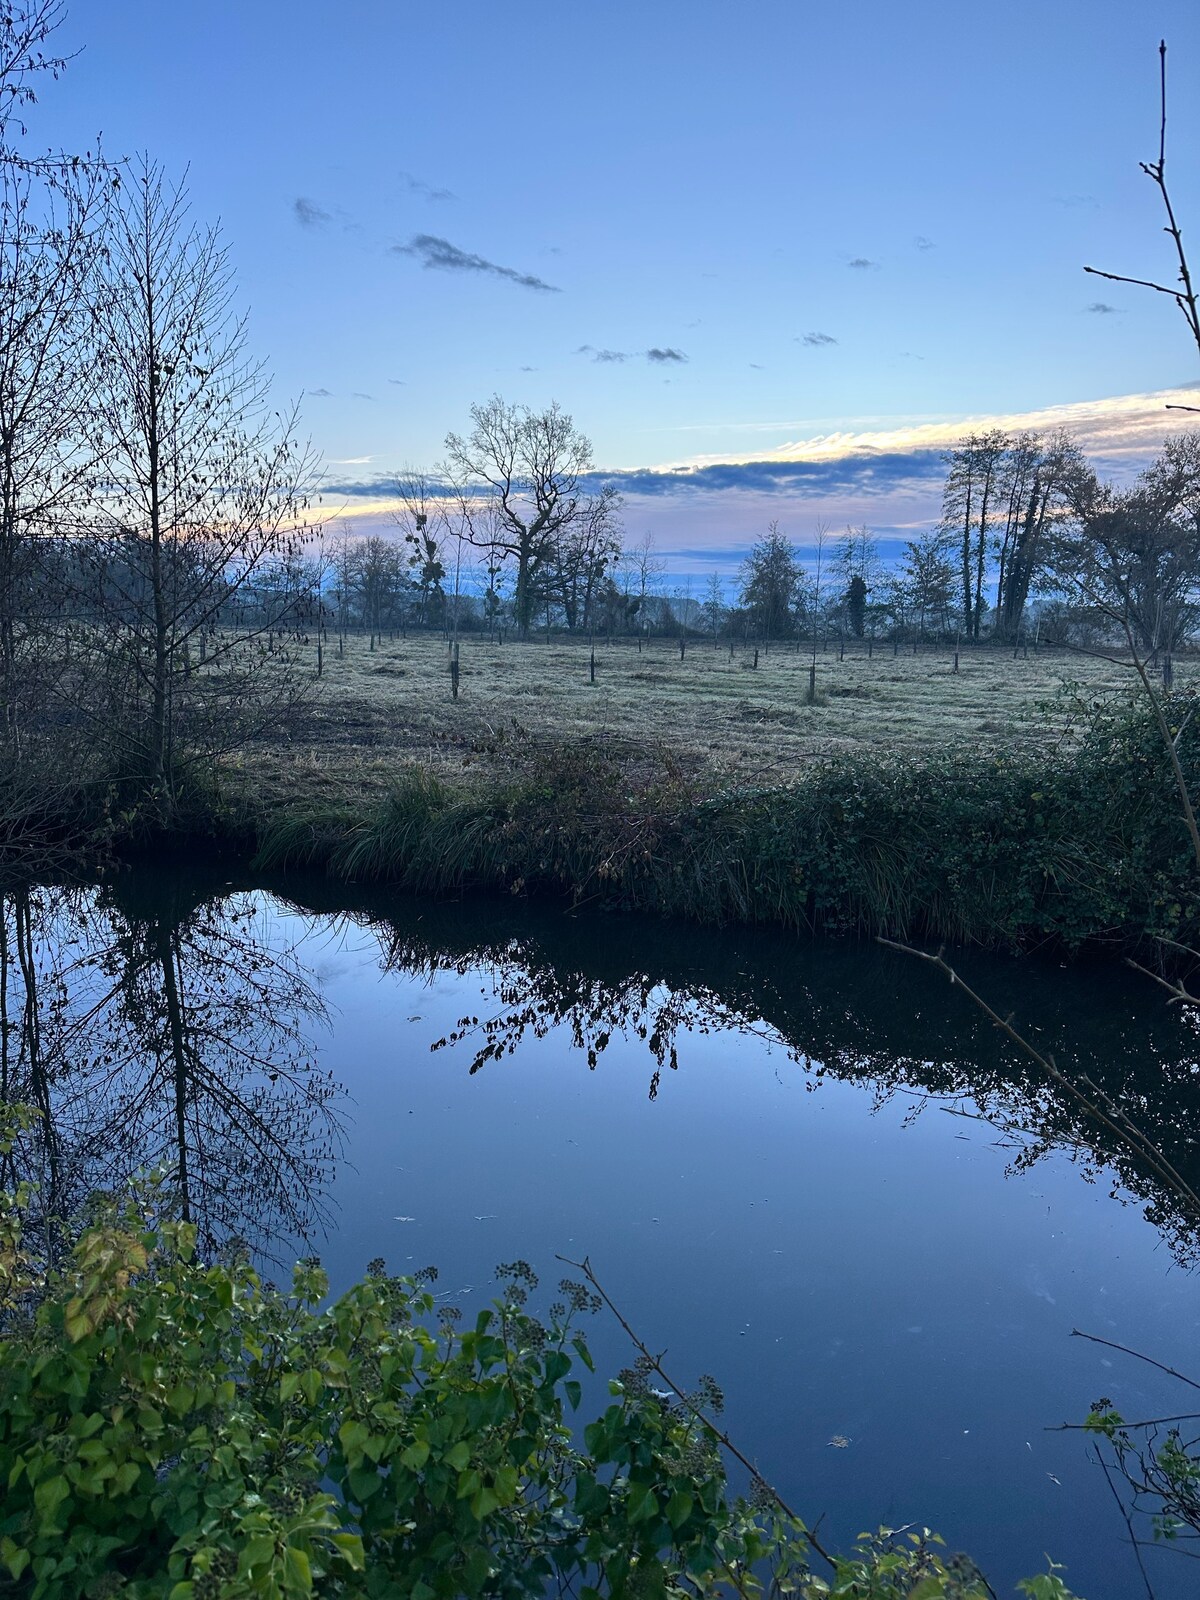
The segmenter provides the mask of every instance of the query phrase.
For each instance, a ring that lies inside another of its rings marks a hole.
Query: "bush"
[[[375,1262],[364,1281],[321,1310],[329,1285],[316,1261],[299,1263],[287,1295],[262,1282],[247,1263],[206,1264],[195,1259],[195,1228],[153,1216],[153,1187],[144,1198],[108,1208],[86,1228],[61,1268],[39,1263],[21,1241],[22,1194],[0,1204],[0,1476],[0,1593],[40,1600],[342,1596],[444,1600],[573,1592],[585,1600],[729,1594],[857,1597],[861,1600],[979,1600],[990,1591],[965,1557],[942,1558],[934,1535],[881,1531],[821,1576],[810,1571],[808,1533],[761,1483],[748,1499],[730,1497],[713,1427],[700,1412],[720,1400],[710,1379],[695,1397],[672,1399],[648,1388],[643,1366],[609,1385],[612,1404],[576,1438],[567,1420],[584,1392],[572,1370],[593,1365],[574,1321],[597,1302],[588,1286],[566,1281],[545,1325],[525,1307],[535,1277],[523,1262],[499,1269],[503,1294],[463,1332],[420,1280],[391,1277]]]

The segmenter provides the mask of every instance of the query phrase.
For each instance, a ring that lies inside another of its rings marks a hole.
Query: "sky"
[[[1168,297],[1087,276],[1085,265],[1171,282],[1175,269],[1155,190],[1137,164],[1158,154],[1158,39],[1169,42],[1168,178],[1200,267],[1200,7],[1192,0],[938,0],[716,4],[701,0],[609,0],[603,5],[451,0],[421,6],[389,0],[70,0],[60,41],[76,58],[28,119],[34,142],[152,157],[187,182],[198,221],[221,221],[255,351],[270,363],[280,402],[300,397],[305,427],[326,460],[326,507],[361,528],[387,523],[389,479],[402,467],[434,468],[449,430],[468,431],[470,406],[495,394],[539,409],[557,399],[593,442],[596,462],[623,490],[629,539],[651,535],[675,573],[731,570],[773,518],[804,549],[817,523],[868,523],[889,547],[927,526],[939,510],[942,450],[976,423],[1069,425],[1106,472],[1129,476],[1181,422],[1162,407],[1200,381],[1200,359]]]

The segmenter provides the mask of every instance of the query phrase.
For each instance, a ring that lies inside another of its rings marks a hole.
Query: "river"
[[[1145,978],[1120,966],[952,954],[960,973],[1052,1057],[1074,1092],[1048,1079],[927,963],[871,944],[819,943],[754,930],[712,931],[492,901],[430,905],[303,880],[268,886],[195,872],[137,870],[103,886],[38,888],[4,895],[2,1098],[34,1099],[47,1119],[18,1155],[53,1211],[65,1213],[161,1164],[212,1251],[244,1238],[274,1276],[298,1253],[320,1254],[337,1290],[380,1256],[397,1272],[438,1265],[437,1293],[470,1310],[493,1294],[496,1262],[527,1259],[553,1299],[563,1257],[586,1256],[622,1311],[685,1384],[712,1372],[726,1394],[725,1425],[767,1478],[836,1545],[880,1524],[925,1523],[977,1558],[1001,1595],[1052,1555],[1087,1600],[1120,1600],[1144,1592],[1124,1522],[1086,1436],[1055,1430],[1103,1394],[1129,1417],[1188,1411],[1187,1390],[1140,1360],[1071,1332],[1077,1329],[1200,1376],[1196,1219],[1121,1122],[1125,1115],[1182,1176],[1199,1187],[1200,1042],[1196,1025]],[[1133,1513],[1158,1600],[1197,1592],[1190,1559],[1153,1546],[1148,1517]],[[619,1326],[601,1317],[588,1335],[602,1373],[632,1361]]]

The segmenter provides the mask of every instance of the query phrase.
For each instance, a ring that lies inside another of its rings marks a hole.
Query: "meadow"
[[[322,677],[315,679],[316,645],[305,646],[300,670],[313,674],[312,694],[287,741],[268,733],[240,756],[243,774],[255,790],[276,797],[368,796],[387,789],[400,763],[425,764],[449,779],[468,780],[502,756],[504,741],[526,747],[582,738],[646,752],[713,788],[787,783],[801,777],[815,759],[864,752],[961,755],[1047,751],[1072,734],[1086,705],[1133,688],[1133,672],[1104,659],[1046,646],[1015,656],[1011,648],[962,647],[956,672],[953,647],[875,645],[847,644],[843,660],[836,639],[817,655],[817,703],[807,704],[811,648],[782,645],[756,649],[691,639],[681,660],[677,639],[597,641],[593,683],[588,641],[568,638],[499,644],[468,634],[461,640],[459,698],[452,699],[447,643],[437,634],[385,639],[372,651],[365,636],[350,635],[341,654],[333,638],[324,646]],[[1177,687],[1196,681],[1200,673],[1190,661],[1176,668]]]

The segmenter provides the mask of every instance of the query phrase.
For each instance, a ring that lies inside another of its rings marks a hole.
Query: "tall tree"
[[[1001,492],[1001,474],[1011,440],[1002,430],[995,429],[968,435],[944,457],[948,470],[943,496],[943,528],[957,533],[961,565],[961,584],[964,630],[969,638],[980,639],[985,602],[983,593],[992,533]]]
[[[108,633],[108,661],[121,678],[123,756],[146,780],[165,814],[175,806],[179,781],[194,760],[210,761],[278,711],[293,687],[287,674],[268,671],[302,620],[285,608],[238,619],[239,599],[252,589],[266,563],[303,542],[312,461],[295,439],[295,414],[280,421],[268,411],[268,377],[247,357],[244,321],[232,311],[233,277],[217,232],[192,225],[183,189],[169,187],[159,169],[145,161],[115,210],[105,282],[95,313],[102,350],[102,405],[92,447],[105,465],[82,550],[87,559],[91,598]]]
[[[1153,658],[1177,648],[1200,619],[1200,433],[1169,437],[1160,456],[1126,490],[1103,484],[1092,474],[1085,474],[1078,482],[1074,537],[1063,542],[1060,570],[1064,582],[1081,592],[1086,602],[1126,633],[1134,647]]]
[[[1078,500],[1087,472],[1080,450],[1062,430],[1046,439],[1030,434],[1020,435],[1014,442],[1008,474],[1008,506],[999,556],[996,629],[1002,638],[1015,641],[1019,633],[1030,592],[1050,576],[1056,559],[1058,538],[1073,504]]]
[[[446,474],[455,487],[468,538],[478,547],[498,551],[515,566],[514,611],[520,635],[526,639],[543,589],[545,570],[562,542],[590,519],[616,513],[620,497],[608,486],[593,495],[585,484],[593,465],[592,444],[555,401],[540,413],[526,406],[510,405],[498,395],[471,408],[472,431],[464,437],[452,432],[446,439]]]
[[[795,631],[795,609],[801,597],[801,571],[795,547],[780,530],[777,522],[773,521],[765,535],[756,542],[742,567],[741,601],[747,612],[751,626],[766,639],[790,637]]]

